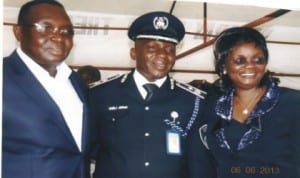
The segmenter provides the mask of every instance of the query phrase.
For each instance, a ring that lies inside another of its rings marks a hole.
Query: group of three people
[[[91,158],[96,160],[94,178],[196,178],[267,177],[294,178],[299,177],[300,149],[298,139],[300,135],[300,92],[292,89],[280,87],[267,69],[269,55],[265,39],[257,30],[246,27],[236,27],[225,30],[218,36],[214,45],[215,65],[216,71],[221,80],[220,93],[208,93],[206,97],[202,91],[173,79],[169,74],[176,60],[176,45],[183,39],[185,31],[183,24],[177,17],[165,12],[150,12],[139,17],[130,26],[127,36],[135,42],[130,51],[131,58],[136,61],[136,68],[131,72],[94,86],[88,91],[78,74],[71,70],[64,62],[72,48],[74,32],[71,21],[61,3],[50,0],[35,0],[27,3],[21,7],[17,24],[12,27],[20,46],[14,52],[3,60],[3,99],[2,178],[90,178],[89,166]],[[156,84],[155,91],[148,91],[147,85]]]

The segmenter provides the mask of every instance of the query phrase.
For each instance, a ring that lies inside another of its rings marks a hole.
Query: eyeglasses
[[[74,34],[74,29],[72,27],[62,28],[54,27],[50,25],[44,24],[35,23],[33,24],[22,24],[22,26],[27,27],[32,27],[39,33],[43,35],[51,36],[55,34],[55,33],[59,33],[60,35],[68,37],[72,37]]]

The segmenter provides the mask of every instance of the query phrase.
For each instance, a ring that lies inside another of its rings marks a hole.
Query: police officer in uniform
[[[136,61],[136,69],[129,73],[119,76],[92,88],[89,96],[92,113],[95,123],[95,142],[99,147],[96,156],[96,165],[94,178],[186,178],[185,167],[185,144],[189,131],[195,120],[199,118],[202,106],[204,92],[189,85],[178,82],[171,78],[168,74],[174,65],[176,56],[176,45],[183,39],[185,32],[184,26],[180,20],[171,14],[163,12],[151,12],[141,16],[134,21],[130,27],[128,33],[129,38],[134,41],[134,47],[130,49],[131,58]],[[153,92],[151,88],[155,88]]]

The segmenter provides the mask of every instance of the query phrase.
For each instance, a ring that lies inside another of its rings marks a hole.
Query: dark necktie
[[[149,83],[150,84],[144,84],[143,86],[147,92],[147,94],[145,100],[148,101],[149,101],[151,97],[152,97],[155,90],[158,89],[157,85]]]

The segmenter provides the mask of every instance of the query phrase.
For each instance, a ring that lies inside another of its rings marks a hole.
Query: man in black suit
[[[79,75],[70,69],[64,62],[73,46],[73,37],[74,33],[71,21],[62,4],[56,1],[50,0],[41,0],[37,1],[33,0],[28,2],[21,7],[17,24],[13,26],[14,35],[21,45],[12,54],[4,59],[3,64],[3,104],[2,173],[3,178],[89,178],[88,141],[88,117],[85,88],[84,84]]]

